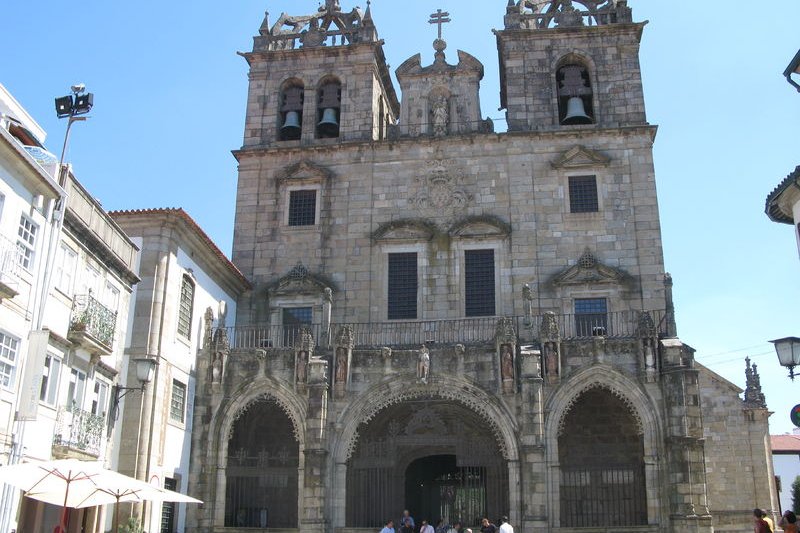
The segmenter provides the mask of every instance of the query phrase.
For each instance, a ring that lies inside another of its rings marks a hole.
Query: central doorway
[[[433,525],[441,518],[449,523],[460,521],[466,527],[479,525],[481,516],[493,517],[508,514],[508,464],[482,417],[461,404],[447,400],[430,398],[408,401],[390,406],[359,428],[359,439],[347,464],[346,507],[346,527],[361,528],[381,528],[389,518],[398,521],[403,510],[408,508],[418,527],[423,518]]]
[[[435,455],[416,460],[409,465],[405,474],[405,500],[409,509],[414,509],[419,521],[426,519],[434,526],[439,518],[450,524],[461,520],[468,524],[475,525],[480,522],[480,518],[488,514],[487,499],[486,467],[458,467],[456,455]]]

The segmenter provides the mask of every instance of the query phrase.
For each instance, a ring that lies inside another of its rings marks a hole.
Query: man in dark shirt
[[[482,520],[481,525],[482,523],[481,532],[484,533],[497,533],[497,527],[488,520],[485,516]]]

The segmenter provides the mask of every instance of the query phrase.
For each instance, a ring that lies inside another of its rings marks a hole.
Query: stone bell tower
[[[510,0],[505,18],[505,29],[496,33],[500,58],[501,106],[507,110],[509,131],[547,130],[584,125],[607,127],[642,125],[646,123],[639,57],[639,45],[645,23],[634,23],[626,0],[578,0],[572,1]]]
[[[347,13],[343,12],[337,0],[327,0],[316,13],[304,16],[292,16],[282,13],[275,23],[271,25],[268,12],[255,38],[252,52],[241,54],[250,64],[250,79],[244,147],[280,146],[284,147],[357,140],[361,141],[385,138],[389,125],[394,123],[399,112],[399,104],[390,77],[383,51],[383,41],[379,40],[369,7],[363,13],[358,7]]]

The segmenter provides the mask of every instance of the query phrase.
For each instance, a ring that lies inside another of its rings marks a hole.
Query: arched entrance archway
[[[250,404],[233,425],[229,439],[226,473],[225,527],[296,528],[298,523],[298,486],[300,463],[299,445],[292,422],[274,398],[263,397]]]
[[[498,516],[508,513],[509,501],[508,465],[497,443],[495,435],[483,418],[466,407],[452,400],[420,397],[389,406],[359,428],[359,440],[347,464],[346,527],[379,528],[389,518],[397,520],[402,509],[409,509],[418,523],[422,518],[434,523],[440,518],[450,522],[461,521],[467,525],[477,525],[481,516]]]
[[[604,388],[593,388],[582,392],[564,418],[562,431],[558,439],[559,462],[561,471],[560,502],[560,523],[562,527],[614,527],[647,525],[647,497],[645,483],[644,443],[641,427],[629,407],[609,390]]]

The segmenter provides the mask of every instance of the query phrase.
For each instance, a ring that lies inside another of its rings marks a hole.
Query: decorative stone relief
[[[495,340],[497,344],[516,344],[517,337],[512,318],[504,317],[498,320],[495,331]]]
[[[522,289],[522,304],[523,306],[524,324],[529,327],[532,323],[533,294],[529,284],[525,283]]]
[[[641,354],[645,371],[645,378],[646,382],[651,383],[655,382],[658,377],[656,356],[657,330],[652,317],[649,312],[642,312],[639,317],[637,328],[637,335],[640,340],[642,353]]]
[[[424,214],[429,215],[445,213],[450,215],[462,210],[472,203],[474,196],[462,187],[460,183],[463,179],[464,172],[462,168],[458,167],[456,161],[441,158],[437,158],[427,162],[427,175],[415,177],[416,189],[414,194],[409,200],[409,204]]]
[[[767,409],[766,400],[761,388],[760,379],[757,369],[757,365],[751,364],[751,360],[748,356],[746,359],[746,388],[744,394],[744,405],[749,408],[754,409]]]
[[[575,265],[564,270],[550,279],[548,284],[552,286],[579,285],[588,283],[593,284],[614,284],[626,286],[632,286],[634,282],[633,277],[623,270],[605,265],[598,261],[592,252],[587,248],[578,260]]]

